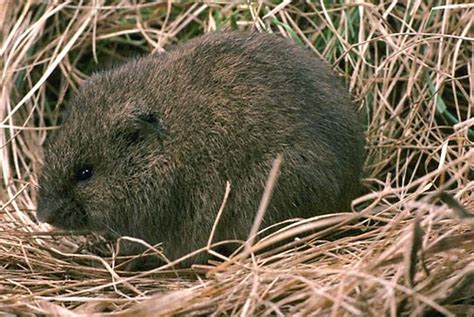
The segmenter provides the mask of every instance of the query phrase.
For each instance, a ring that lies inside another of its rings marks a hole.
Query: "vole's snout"
[[[37,205],[37,213],[36,211],[37,219],[41,222],[45,222],[54,226],[58,226],[61,220],[61,212],[64,208],[64,204],[61,201],[57,200],[42,199],[40,198]]]
[[[40,200],[37,205],[37,209],[36,214],[37,218],[40,222],[44,222],[49,223],[53,221],[54,217],[54,212],[52,212],[52,209],[47,206],[46,206],[45,202]]]
[[[48,198],[40,197],[38,200],[36,216],[40,222],[45,222],[57,228],[65,230],[74,230],[83,229],[87,226],[89,222],[87,214],[80,208],[66,199],[56,198],[58,197]]]

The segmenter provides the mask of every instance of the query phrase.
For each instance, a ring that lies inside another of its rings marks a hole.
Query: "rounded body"
[[[225,191],[226,181],[231,182],[231,192],[216,233],[215,240],[245,239],[251,228],[272,162],[278,153],[283,153],[281,173],[263,224],[267,225],[287,219],[348,210],[358,190],[364,157],[364,139],[361,124],[344,85],[334,75],[324,61],[287,40],[274,35],[253,33],[216,33],[199,37],[169,52],[137,59],[117,68],[93,75],[72,100],[63,127],[56,132],[45,146],[45,162],[39,181],[38,217],[60,228],[88,230],[117,236],[126,235],[141,238],[153,244],[163,242],[166,255],[173,259],[205,246]],[[204,256],[195,261],[206,260]]]

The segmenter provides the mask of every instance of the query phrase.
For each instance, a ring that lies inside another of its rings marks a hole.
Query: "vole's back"
[[[320,214],[347,210],[358,188],[364,156],[362,128],[345,88],[325,63],[308,51],[274,35],[261,34],[222,33],[203,36],[169,52],[136,60],[114,70],[93,76],[73,102],[74,108],[63,128],[46,150],[46,160],[59,160],[57,148],[70,149],[61,153],[77,153],[61,163],[51,165],[60,170],[68,170],[86,161],[97,171],[88,183],[91,200],[84,208],[91,224],[85,226],[98,231],[110,231],[92,224],[95,216],[118,234],[136,236],[152,243],[164,242],[166,252],[173,258],[205,245],[222,198],[227,180],[231,182],[232,191],[217,232],[217,239],[245,239],[251,227],[272,161],[281,152],[284,156],[280,179],[265,217],[265,225],[295,217],[309,217]],[[122,200],[110,193],[113,189],[121,194]],[[52,174],[46,164],[44,175]],[[65,227],[64,222],[56,221],[56,225]],[[103,210],[95,212],[98,204]],[[107,178],[110,184],[104,185]]]

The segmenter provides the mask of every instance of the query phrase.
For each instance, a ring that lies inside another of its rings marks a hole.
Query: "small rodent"
[[[213,241],[248,238],[272,163],[278,153],[284,154],[280,175],[262,226],[297,217],[306,217],[348,210],[358,190],[364,159],[364,138],[362,125],[343,83],[332,72],[329,66],[312,53],[281,37],[269,34],[230,32],[204,35],[168,52],[136,59],[116,68],[93,75],[70,101],[62,128],[54,132],[44,146],[44,162],[39,179],[37,218],[59,228],[70,230],[87,230],[113,236],[125,235],[140,238],[152,244],[163,242],[165,253],[172,260],[206,245],[213,224],[222,201],[227,181],[231,182],[231,192]],[[206,254],[196,257],[193,262],[206,262]]]

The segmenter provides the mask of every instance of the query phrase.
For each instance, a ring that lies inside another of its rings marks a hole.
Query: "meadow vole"
[[[93,75],[70,102],[62,128],[52,134],[45,146],[44,165],[39,179],[38,218],[59,228],[71,230],[86,230],[116,236],[127,235],[143,239],[153,244],[163,242],[165,253],[169,258],[174,259],[198,248],[205,246],[224,194],[226,181],[230,181],[232,190],[216,232],[215,240],[245,239],[250,231],[272,162],[278,153],[282,153],[284,159],[279,180],[264,219],[265,225],[296,217],[309,217],[321,214],[348,210],[358,188],[364,157],[364,140],[362,127],[345,87],[325,63],[308,50],[276,35],[252,33],[214,33],[197,38],[166,53],[135,59],[120,67]],[[206,261],[206,255],[201,255],[194,262]]]

